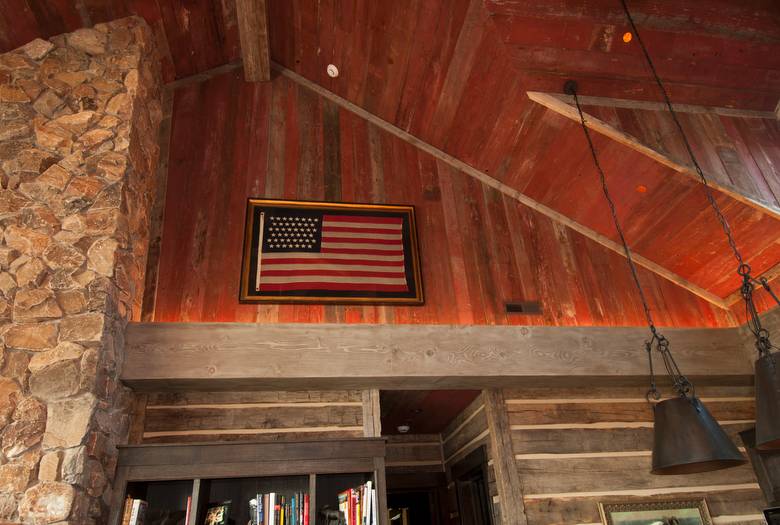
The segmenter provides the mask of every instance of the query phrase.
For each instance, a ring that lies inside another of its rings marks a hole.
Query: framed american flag
[[[240,302],[362,303],[419,305],[424,303],[414,206],[378,205],[300,201],[249,199],[247,207],[243,261],[240,288]]]

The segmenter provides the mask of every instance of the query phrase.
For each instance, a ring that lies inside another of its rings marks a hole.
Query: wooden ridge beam
[[[272,67],[287,78],[360,117],[381,129],[414,146],[456,169],[472,177],[553,220],[577,232],[620,255],[625,256],[622,245],[606,236],[539,202],[436,147],[420,139],[414,135],[380,118],[364,109],[290,70],[274,63]],[[633,254],[634,261],[640,266],[670,281],[722,309],[729,310],[728,306],[723,299],[666,268],[638,254]],[[558,100],[558,105],[569,106]]]
[[[643,144],[630,135],[617,129],[609,124],[588,114],[584,114],[586,124],[588,128],[612,139],[694,180],[698,183],[701,183],[699,176],[692,167],[676,162],[658,151]],[[531,100],[563,116],[579,123],[580,119],[577,109],[568,102],[573,102],[573,98],[569,96],[530,91],[526,94]],[[719,184],[711,176],[708,182],[712,188],[725,194],[734,199],[776,219],[780,219],[780,209],[776,208],[768,203],[743,195],[736,187]]]
[[[251,324],[233,323],[132,323],[127,327],[124,366],[120,377],[129,386],[140,391],[179,390],[237,390],[347,388],[384,388],[407,389],[446,388],[487,388],[591,384],[595,380],[632,385],[646,382],[647,366],[643,348],[648,335],[645,327],[460,326],[438,325]],[[665,334],[674,344],[677,363],[692,376],[712,383],[747,384],[753,372],[744,352],[733,350],[744,347],[744,335],[739,328],[720,329],[665,329]]]
[[[266,0],[235,0],[241,48],[242,59],[244,66],[244,76],[247,81],[254,82],[270,80],[271,69],[270,64],[270,48],[268,26],[268,16]]]

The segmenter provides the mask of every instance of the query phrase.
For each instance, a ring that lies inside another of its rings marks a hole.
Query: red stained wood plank
[[[246,84],[236,71],[176,91],[168,195],[161,258],[159,292],[155,319],[160,321],[327,322],[558,324],[637,325],[644,321],[622,257],[554,223],[344,110],[339,110],[281,76],[264,85]],[[412,203],[417,207],[428,304],[421,307],[282,305],[238,305],[235,294],[241,258],[245,199],[251,196],[298,198],[341,198],[348,201]],[[731,322],[707,303],[646,271],[641,274],[650,294],[660,305],[659,324],[722,326]],[[543,317],[506,316],[504,302],[514,299],[542,301]],[[572,135],[564,147],[572,149],[583,137]],[[543,118],[545,112],[528,111],[519,114]],[[555,152],[556,141],[546,142],[552,156]],[[540,129],[541,120],[525,124]],[[555,166],[544,173],[555,175]],[[575,156],[574,163],[586,164]],[[556,135],[562,128],[553,126]]]

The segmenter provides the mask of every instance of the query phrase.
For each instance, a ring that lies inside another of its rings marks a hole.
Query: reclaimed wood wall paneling
[[[636,325],[644,323],[629,277],[622,258],[466,176],[397,139],[281,77],[261,86],[243,82],[237,70],[200,83],[181,87],[175,94],[169,178],[155,316],[156,321],[538,324]],[[420,307],[288,305],[239,305],[236,301],[242,241],[245,200],[249,196],[320,199],[338,197],[346,201],[412,203],[417,207],[427,305]],[[690,326],[723,326],[731,323],[726,314],[676,286],[646,271],[639,271],[661,325]],[[543,316],[506,315],[502,304],[507,300],[536,300],[543,302]]]

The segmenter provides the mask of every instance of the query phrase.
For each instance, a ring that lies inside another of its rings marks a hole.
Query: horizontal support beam
[[[641,385],[647,382],[647,360],[643,349],[648,333],[646,328],[626,327],[468,326],[429,325],[257,324],[225,323],[131,323],[127,330],[122,380],[135,390],[230,390],[363,388],[425,389],[430,388],[489,388],[535,386],[584,386],[600,380],[612,385]],[[749,385],[752,368],[744,348],[744,336],[739,328],[719,329],[668,329],[663,332],[670,340],[676,358],[683,371],[706,382]]]

